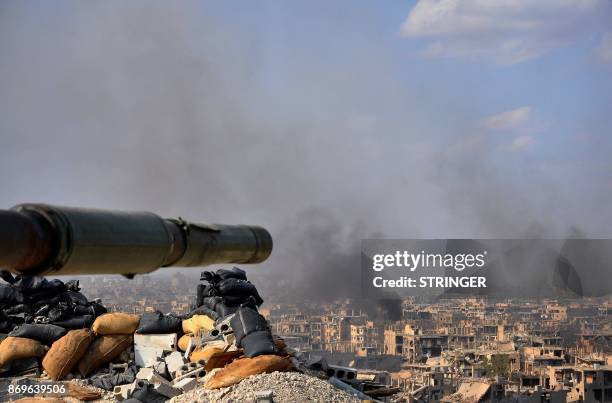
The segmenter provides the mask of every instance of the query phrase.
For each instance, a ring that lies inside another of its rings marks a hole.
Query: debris
[[[77,383],[73,382],[67,383],[67,388],[68,392],[67,395],[73,398],[77,399],[81,401],[88,401],[100,399],[102,395],[100,392],[92,390],[92,389],[82,386]]]
[[[141,402],[146,403],[161,403],[166,401],[167,397],[159,393],[155,390],[153,385],[148,382],[143,380],[139,380],[136,384],[136,388],[132,394],[131,399],[135,399]]]
[[[181,381],[183,379],[191,377],[194,377],[198,379],[203,378],[206,374],[206,372],[202,366],[201,365],[194,369],[192,368],[184,372],[177,372],[177,375],[173,381],[173,383],[177,383]]]
[[[108,391],[113,390],[115,386],[129,384],[135,381],[138,370],[135,365],[130,365],[125,371],[121,372],[112,370],[109,374],[98,375],[90,378],[90,383],[94,386]]]
[[[171,385],[165,382],[154,382],[153,385],[153,390],[154,390],[158,393],[169,398],[171,398],[180,395],[181,393],[180,389],[178,389]]]
[[[157,383],[155,382],[163,383],[167,383],[169,382],[165,379],[152,368],[141,368],[136,375],[136,379],[149,381],[147,382],[152,383]]]
[[[119,386],[115,386],[113,390],[114,396],[117,400],[124,400],[129,398],[133,392],[136,387],[136,381],[133,382],[129,384]]]
[[[329,383],[338,388],[343,390],[348,393],[362,400],[372,400],[371,397],[358,390],[354,388],[348,384],[335,377],[329,377]]]
[[[185,392],[189,391],[193,389],[197,386],[197,382],[196,378],[192,377],[186,377],[174,383],[173,384],[174,387],[182,390]]]
[[[159,359],[163,359],[164,352],[168,351],[172,351],[176,349],[177,341],[177,334],[174,333],[170,334],[165,334],[155,335],[149,334],[145,335],[137,334],[134,335],[134,351],[136,364],[140,367],[149,367],[154,365]]]
[[[263,391],[259,391],[255,393],[255,402],[258,403],[273,403],[273,398],[274,394],[272,390],[265,390]]]
[[[174,351],[168,355],[164,358],[169,374],[174,377],[174,374],[187,362],[179,351]]]
[[[269,374],[261,374],[248,377],[237,384],[224,388],[211,390],[199,387],[184,394],[171,399],[170,403],[217,402],[254,402],[256,398],[255,394],[259,391],[266,390],[273,390],[275,403],[294,403],[298,401],[326,403],[330,402],[339,403],[361,403],[359,399],[331,385],[325,380],[296,372],[274,372]]]

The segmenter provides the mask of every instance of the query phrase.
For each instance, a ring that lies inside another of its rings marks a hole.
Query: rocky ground
[[[244,402],[254,402],[256,392],[270,390],[274,392],[274,402],[281,403],[312,402],[360,403],[359,399],[333,386],[326,381],[315,377],[295,372],[275,372],[270,374],[262,374],[249,377],[238,384],[226,388],[214,390],[207,390],[201,387],[172,399],[170,403],[215,402],[233,403]]]

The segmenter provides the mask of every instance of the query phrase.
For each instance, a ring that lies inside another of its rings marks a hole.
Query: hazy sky
[[[513,237],[527,233],[565,237],[573,225],[592,236],[611,237],[612,152],[612,4],[607,0],[479,0],[244,2],[81,1],[1,1],[0,10],[0,208],[27,201],[112,208],[151,210],[160,214],[208,222],[262,224],[272,231],[277,247],[267,269],[306,273],[316,264],[333,268],[338,250],[352,255],[354,243],[364,236],[411,237]]]

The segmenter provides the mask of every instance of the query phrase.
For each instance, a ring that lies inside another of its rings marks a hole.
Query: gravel
[[[274,373],[255,375],[247,378],[238,384],[223,389],[208,390],[201,386],[189,392],[171,399],[171,403],[214,402],[227,402],[243,403],[255,402],[255,393],[260,391],[273,390],[273,402],[282,403],[311,402],[317,402],[360,403],[359,399],[333,386],[326,381],[315,377],[295,372],[272,372]]]

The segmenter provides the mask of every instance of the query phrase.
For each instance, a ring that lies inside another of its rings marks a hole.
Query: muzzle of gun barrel
[[[179,219],[164,219],[152,213],[116,211],[53,206],[42,204],[21,204],[8,211],[0,211],[0,267],[22,274],[123,274],[130,275],[150,272],[162,267],[200,267],[212,264],[237,263],[242,264],[259,263],[265,261],[271,253],[273,245],[271,236],[267,230],[259,226],[195,224]]]

